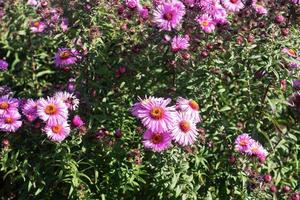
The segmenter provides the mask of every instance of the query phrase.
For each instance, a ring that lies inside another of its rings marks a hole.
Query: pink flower
[[[32,99],[28,99],[24,105],[22,107],[22,112],[31,123],[33,121],[38,117],[37,112],[37,102]]]
[[[13,98],[11,98],[7,95],[0,97],[0,116],[3,115],[4,115],[10,112],[17,110],[17,109],[19,105],[19,101],[17,99]]]
[[[189,100],[185,99],[181,97],[178,97],[176,103],[176,108],[182,112],[187,112],[193,119],[195,123],[201,122],[201,119],[199,113],[199,106],[197,102],[191,99]]]
[[[55,55],[55,65],[58,67],[62,67],[72,65],[78,62],[79,58],[79,52],[75,49],[59,48],[58,52]]]
[[[30,26],[30,28],[31,32],[36,33],[40,33],[44,32],[47,27],[47,26],[44,22],[40,21],[34,21],[36,22],[32,22]]]
[[[196,17],[196,19],[195,19],[198,23],[203,31],[207,33],[210,33],[214,31],[215,27],[215,23],[211,17],[207,14],[204,14],[204,15]]]
[[[145,20],[148,19],[149,15],[149,9],[146,7],[139,6],[138,8],[138,12],[140,17]]]
[[[255,141],[247,134],[245,133],[240,135],[236,138],[235,143],[235,149],[236,151],[245,153],[249,151],[251,144]]]
[[[297,57],[297,54],[295,50],[287,48],[283,48],[282,51],[282,53],[286,54],[292,57]]]
[[[187,37],[175,36],[172,40],[171,45],[172,51],[175,53],[182,50],[186,50],[189,46],[189,39]]]
[[[28,0],[27,3],[28,5],[33,6],[37,6],[39,2],[36,0]]]
[[[261,15],[266,15],[268,12],[266,8],[261,5],[257,4],[253,5],[253,6],[256,12],[257,13]]]
[[[141,119],[142,122],[144,126],[148,129],[153,132],[165,132],[169,130],[172,126],[173,124],[173,117],[175,112],[175,108],[173,107],[167,107],[167,106],[171,101],[171,99],[156,98],[150,97],[150,98],[143,100],[139,103],[134,105],[132,111],[135,116]]]
[[[210,12],[210,13],[212,17],[212,18],[216,24],[220,24],[223,25],[228,23],[227,17],[227,13],[225,9],[222,6],[221,8],[217,8],[213,11],[215,12]]]
[[[300,5],[300,0],[290,0],[291,3],[292,1],[292,3]]]
[[[137,8],[140,3],[139,4],[139,0],[125,0],[125,3],[128,8],[133,9]]]
[[[38,100],[37,115],[38,113],[39,118],[48,123],[56,123],[67,120],[68,116],[68,111],[67,107],[64,102],[60,99],[51,97],[46,98],[48,99],[42,99]]]
[[[65,91],[63,92],[56,92],[54,96],[54,97],[63,101],[66,105],[69,110],[75,110],[77,109],[79,104],[79,100],[76,96],[71,93]]]
[[[5,114],[0,117],[0,130],[6,132],[16,132],[22,125],[22,121],[20,121],[21,117],[21,116],[16,110]]]
[[[79,115],[75,115],[72,121],[72,124],[76,127],[80,127],[84,125],[84,123],[82,119],[81,119]]]
[[[194,118],[188,113],[177,113],[177,114],[174,120],[174,125],[173,125],[171,130],[172,138],[178,143],[183,146],[190,145],[191,145],[196,141],[198,134],[197,128],[196,127],[196,123],[194,122]]]
[[[157,152],[161,152],[161,151],[165,150],[170,147],[171,143],[171,137],[169,133],[167,132],[161,132],[163,133],[157,132],[152,132],[151,130],[147,130],[144,134],[143,139],[143,143],[146,149],[147,148]]]
[[[233,12],[237,12],[244,8],[244,4],[243,4],[242,0],[221,0],[222,5],[228,10]]]
[[[256,141],[252,141],[250,144],[250,146],[248,150],[245,152],[248,153],[250,155],[252,155],[262,159],[265,159],[268,153],[267,152],[262,146],[261,144]]]
[[[63,32],[66,32],[68,30],[69,22],[68,18],[63,18],[61,22],[61,25],[60,26]]]
[[[67,122],[66,121],[63,121],[59,122],[53,122],[47,123],[46,127],[44,129],[45,133],[46,133],[48,138],[53,141],[60,142],[64,140],[69,134],[70,132],[70,128]]]
[[[161,4],[159,4],[154,12],[154,17],[153,22],[161,29],[165,30],[170,31],[175,28],[179,25],[185,13],[185,8],[182,2],[181,2],[177,0],[172,0],[168,2],[164,2]]]

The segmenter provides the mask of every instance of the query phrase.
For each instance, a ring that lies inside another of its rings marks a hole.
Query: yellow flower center
[[[290,54],[294,56],[296,56],[296,52],[292,49],[290,49],[288,50],[289,54]]]
[[[35,27],[39,27],[40,23],[41,22],[37,21],[33,23],[34,28]]]
[[[187,132],[190,130],[190,123],[187,121],[184,120],[180,122],[179,125],[180,129],[184,132],[186,133]]]
[[[62,126],[60,125],[56,125],[52,127],[52,130],[55,134],[59,134],[61,132],[62,128]]]
[[[207,20],[203,20],[205,21],[201,22],[201,25],[204,26],[208,26],[209,25],[209,21]]]
[[[57,113],[57,109],[55,105],[54,104],[51,104],[47,105],[45,109],[45,113],[49,115],[52,115]]]
[[[6,110],[6,108],[7,110],[9,106],[8,102],[1,102],[0,105],[0,109]]]
[[[189,102],[189,106],[193,109],[195,110],[199,110],[199,106],[197,102],[193,100],[190,100]]]
[[[64,51],[62,51],[59,56],[60,56],[61,59],[65,59],[69,58],[71,54],[70,51],[66,50]]]
[[[164,110],[162,108],[158,107],[155,107],[151,109],[150,114],[150,115],[153,119],[158,120],[162,119],[164,115]]]
[[[9,124],[13,123],[13,118],[12,117],[8,117],[6,118],[5,119],[5,123]]]
[[[241,140],[239,144],[242,146],[247,146],[248,145],[248,141],[246,140]]]

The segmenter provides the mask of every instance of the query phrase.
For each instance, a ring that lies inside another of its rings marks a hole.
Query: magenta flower
[[[174,53],[175,53],[182,50],[186,50],[189,46],[189,39],[187,37],[175,36],[172,40],[171,44],[171,48]]]
[[[167,106],[171,101],[171,99],[155,98],[150,97],[133,106],[132,113],[137,116],[136,117],[140,118],[142,122],[145,127],[153,132],[166,132],[172,127],[173,123],[173,119],[175,111],[175,107],[167,107]]]
[[[44,22],[40,21],[34,21],[36,22],[31,22],[30,28],[31,32],[36,33],[40,33],[44,32],[47,27],[47,26]]]
[[[210,12],[210,14],[212,17],[212,18],[216,24],[220,24],[222,25],[227,24],[229,23],[227,19],[227,14],[226,10],[222,7],[221,8],[217,8],[212,12]]]
[[[58,52],[55,55],[55,65],[58,67],[62,67],[75,64],[79,59],[79,52],[75,49],[59,48]]]
[[[235,143],[235,150],[239,152],[245,153],[249,151],[250,147],[254,140],[247,134],[245,133],[240,135],[236,138]]]
[[[138,98],[139,101],[132,106],[130,110],[133,116],[137,117],[138,119],[139,113],[142,110],[146,110],[145,105],[151,101],[158,101],[163,100],[163,98],[159,98],[153,97],[149,96],[151,97],[146,97],[143,99],[139,97]]]
[[[69,22],[68,18],[63,18],[61,22],[61,25],[60,26],[63,32],[66,32],[68,30]]]
[[[6,71],[8,68],[8,64],[5,60],[1,59],[0,60],[0,70],[2,71]]]
[[[140,3],[139,4],[139,0],[125,0],[125,3],[128,8],[133,9],[137,8]]]
[[[73,119],[72,120],[72,124],[76,127],[80,127],[84,125],[84,123],[82,119],[81,119],[79,115],[75,115]]]
[[[243,4],[242,0],[221,0],[222,5],[228,10],[233,12],[237,12],[244,8],[244,2]]]
[[[63,101],[66,105],[69,110],[75,110],[77,109],[79,104],[79,100],[76,96],[71,93],[65,91],[63,92],[56,92],[54,96],[54,97]]]
[[[55,122],[47,123],[47,124],[44,129],[45,133],[46,133],[48,138],[53,141],[58,142],[60,142],[64,140],[70,133],[70,127],[66,121],[62,121],[60,122]]]
[[[165,30],[170,31],[175,28],[179,25],[182,19],[185,14],[185,8],[182,2],[181,2],[177,0],[172,0],[168,2],[164,2],[161,4],[159,4],[154,12],[154,17],[153,22],[161,29]]]
[[[140,17],[145,20],[149,18],[149,9],[146,7],[139,6],[138,8],[138,12]]]
[[[22,107],[22,113],[26,116],[27,120],[31,122],[35,120],[38,117],[37,112],[37,102],[32,99],[28,99],[24,105]]]
[[[297,52],[295,50],[288,48],[283,48],[281,52],[288,55],[292,57],[297,57]]]
[[[157,152],[161,152],[161,151],[165,150],[170,147],[172,138],[168,132],[161,132],[163,133],[157,132],[152,132],[151,130],[147,130],[144,134],[143,139],[143,143],[145,147],[145,148],[150,149]]]
[[[265,159],[268,153],[267,152],[262,146],[261,144],[256,141],[252,141],[250,144],[250,146],[248,150],[245,152],[248,153],[250,155],[255,156],[261,159]]]
[[[171,133],[173,139],[182,146],[191,145],[196,141],[198,134],[198,133],[194,119],[190,114],[191,113],[178,113],[177,114],[174,120],[174,125],[172,126]]]
[[[176,103],[176,109],[177,109],[182,112],[186,112],[190,114],[193,119],[194,122],[196,123],[201,122],[201,119],[199,113],[199,106],[197,102],[191,99],[189,100],[185,99],[181,97],[178,97]]]
[[[0,97],[0,116],[7,114],[10,112],[15,111],[17,110],[19,105],[19,101],[17,99],[13,98],[11,98],[7,95]]]
[[[215,28],[215,23],[213,19],[207,14],[205,14],[200,16],[199,16],[195,19],[198,24],[199,24],[201,28],[204,32],[209,33],[213,32]]]
[[[67,120],[68,116],[68,109],[64,102],[60,99],[51,97],[49,97],[46,99],[41,98],[43,99],[38,100],[37,113],[39,117],[39,118],[48,123],[56,123]]]
[[[0,130],[6,132],[16,132],[22,125],[22,121],[20,121],[21,117],[17,110],[15,110],[1,116],[0,119]]]
[[[254,4],[253,6],[257,14],[264,15],[266,15],[268,13],[267,9],[263,6],[258,4]]]

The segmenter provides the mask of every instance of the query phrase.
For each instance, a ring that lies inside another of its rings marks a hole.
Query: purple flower
[[[45,128],[44,129],[45,133],[46,133],[48,138],[53,141],[57,142],[61,142],[62,141],[69,135],[70,131],[70,127],[66,121],[61,121],[59,122],[48,122]]]
[[[243,4],[242,0],[221,0],[222,5],[228,10],[233,12],[237,12],[244,8],[244,2]]]
[[[21,117],[17,110],[15,110],[1,116],[0,119],[0,130],[6,132],[15,132],[21,127],[22,123],[22,121],[20,121]]]
[[[68,18],[63,18],[60,26],[63,32],[66,32],[68,29],[69,22]]]
[[[186,50],[189,46],[189,39],[187,37],[175,36],[172,40],[171,45],[172,51],[175,53],[182,50]]]
[[[182,19],[185,14],[185,8],[182,2],[181,2],[177,0],[172,0],[169,2],[163,2],[162,4],[158,5],[155,11],[154,12],[154,17],[153,22],[161,29],[165,30],[170,31],[175,28],[179,25]]]
[[[79,52],[75,49],[59,48],[58,52],[55,55],[55,65],[58,67],[64,67],[66,66],[75,64],[79,59]]]
[[[256,12],[257,13],[261,15],[266,15],[268,12],[266,8],[258,4],[257,4],[253,5],[253,6]]]
[[[5,71],[8,69],[8,64],[5,60],[1,59],[0,60],[0,70]]]
[[[40,21],[34,21],[36,22],[31,22],[30,28],[31,32],[36,33],[40,33],[44,32],[47,26],[44,22]]]
[[[292,83],[293,88],[297,90],[300,90],[300,80],[294,80]]]
[[[0,116],[3,115],[4,115],[17,110],[19,105],[19,101],[17,99],[9,97],[10,96],[6,95],[1,97],[0,98]]]
[[[291,3],[292,1],[292,3],[300,5],[300,0],[290,0]]]
[[[245,153],[249,151],[251,144],[255,141],[247,134],[245,133],[240,135],[236,138],[235,143],[235,150],[239,152]]]
[[[145,20],[148,19],[149,15],[149,9],[146,7],[138,7],[138,12],[140,17]]]
[[[140,3],[139,4],[139,0],[125,0],[125,3],[128,8],[133,9],[137,8]]]
[[[37,102],[32,99],[28,99],[24,105],[22,107],[22,112],[31,123],[33,121],[38,117],[37,112]]]
[[[151,130],[147,130],[144,134],[143,139],[143,143],[145,147],[145,148],[150,149],[157,152],[161,152],[161,151],[165,150],[170,147],[171,143],[171,138],[172,140],[170,133],[166,132],[152,132]]]
[[[72,120],[72,124],[76,127],[80,127],[84,125],[85,124],[82,119],[81,119],[79,115],[75,115],[73,119]]]
[[[201,28],[204,32],[209,33],[213,32],[215,28],[215,23],[213,19],[207,14],[205,14],[200,16],[199,16],[195,19],[198,24],[199,24]]]

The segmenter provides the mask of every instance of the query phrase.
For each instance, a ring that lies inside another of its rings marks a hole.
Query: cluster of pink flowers
[[[139,99],[139,101],[132,106],[131,111],[136,118],[140,119],[144,127],[147,129],[143,137],[143,143],[145,147],[154,151],[160,152],[170,147],[172,140],[183,146],[189,145],[193,144],[196,140],[198,135],[198,131],[196,126],[201,120],[199,113],[199,107],[198,103],[193,100],[188,100],[178,96],[175,106],[169,106],[171,99],[167,99],[154,97],[149,97],[144,99]]]
[[[49,139],[53,141],[60,142],[64,140],[70,133],[70,127],[68,123],[69,111],[75,111],[79,105],[79,101],[76,96],[71,93],[65,92],[56,92],[53,97],[41,98],[37,100],[30,99],[24,100],[20,100],[10,97],[10,95],[5,95],[0,98],[0,130],[4,132],[15,132],[22,126],[21,115],[18,110],[20,109],[23,115],[27,121],[32,122],[38,119],[43,121],[45,123],[45,127],[43,129]],[[81,118],[77,115],[75,115],[72,121],[72,124],[77,127],[85,125]]]
[[[267,158],[265,157],[269,154],[267,152],[259,142],[251,138],[248,134],[245,133],[238,136],[235,141],[235,150],[239,152],[244,153],[251,156],[255,156],[259,158],[261,162],[262,161],[263,161]]]

